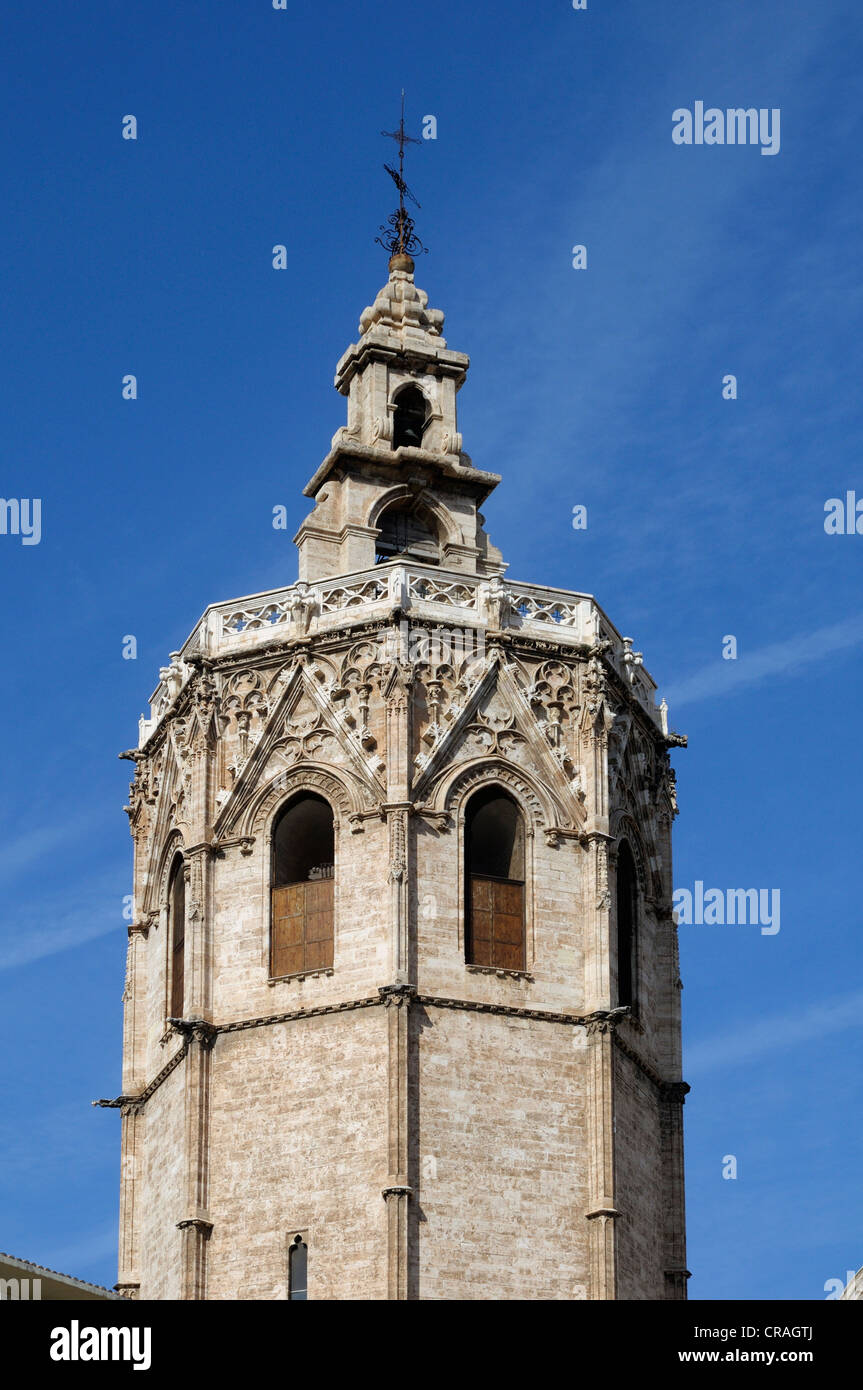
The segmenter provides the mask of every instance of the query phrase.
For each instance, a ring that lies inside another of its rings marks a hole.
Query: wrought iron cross
[[[420,204],[404,180],[404,166],[405,148],[409,143],[421,144],[420,140],[406,134],[404,117],[405,93],[402,89],[400,124],[398,130],[393,132],[381,131],[382,136],[396,140],[399,147],[399,166],[397,171],[388,164],[383,164],[399,191],[399,207],[379,229],[381,233],[375,240],[393,255],[400,254],[411,255],[428,252],[414,231],[414,222],[407,212],[405,205],[406,196],[419,208]]]

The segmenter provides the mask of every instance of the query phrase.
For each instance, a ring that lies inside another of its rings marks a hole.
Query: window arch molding
[[[185,844],[183,834],[177,829],[173,829],[164,842],[156,873],[153,877],[155,890],[149,902],[150,910],[158,912],[161,921],[168,906],[168,885],[175,856],[178,852],[185,858]],[[145,910],[148,903],[145,897]]]
[[[275,820],[282,805],[299,792],[317,793],[330,803],[333,809],[336,834],[349,822],[352,831],[362,831],[362,817],[373,810],[370,794],[353,775],[344,769],[324,769],[314,764],[302,762],[275,775],[262,786],[258,787],[225,827],[224,833],[252,841],[260,837],[269,841]]]
[[[650,896],[653,886],[653,881],[648,869],[648,852],[639,826],[628,811],[624,811],[611,818],[610,831],[613,843],[610,847],[610,854],[615,861],[621,843],[627,842],[633,857],[637,876],[639,893],[645,897]]]
[[[175,827],[167,835],[152,878],[152,886],[149,893],[144,895],[144,911],[161,931],[162,943],[159,951],[164,991],[165,1017],[175,1016],[172,1007],[172,996],[174,972],[173,949],[172,890],[175,865],[181,860],[185,888],[188,882],[188,864],[184,839],[181,831]]]
[[[414,499],[433,519],[438,535],[442,555],[448,545],[458,543],[460,538],[454,519],[447,509],[424,489],[417,492],[406,484],[398,484],[389,489],[375,500],[369,511],[366,523],[369,528],[380,530],[381,519],[385,513],[401,502],[409,502]]]
[[[521,768],[499,757],[494,757],[474,760],[467,765],[446,770],[433,786],[433,790],[428,803],[429,809],[438,814],[446,814],[462,828],[466,803],[473,792],[491,783],[498,783],[519,805],[525,817],[527,837],[568,823],[568,814],[557,802],[550,789]]]

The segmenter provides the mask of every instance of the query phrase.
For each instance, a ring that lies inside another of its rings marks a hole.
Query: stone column
[[[191,829],[185,855],[187,881],[184,1020],[181,1025],[186,1047],[184,1070],[184,1209],[177,1226],[181,1233],[180,1297],[184,1300],[206,1299],[206,1254],[212,1226],[208,1211],[211,1053],[216,1034],[212,1024],[212,976],[213,860],[211,810],[215,769],[215,720],[218,714],[216,691],[207,661],[200,664],[193,704],[194,725],[188,746],[191,771],[189,818]]]
[[[190,1020],[210,1020],[211,1012],[212,949],[211,942],[212,902],[213,891],[212,874],[214,851],[211,844],[205,842],[188,847],[185,856],[187,889],[186,906],[185,987],[184,1017]]]
[[[386,750],[387,782],[387,802],[385,807],[390,835],[390,943],[391,979],[399,985],[410,979],[410,958],[408,848],[407,842],[410,805],[410,709],[412,673],[406,662],[395,663],[385,684],[387,745]]]
[[[609,834],[608,735],[614,720],[605,698],[606,681],[602,663],[603,643],[595,643],[582,684],[584,707],[582,737],[585,771],[585,809],[587,813],[584,841],[587,854],[583,916],[585,927],[585,1009],[592,1015],[587,1026],[587,1135],[589,1192],[587,1209],[589,1268],[588,1297],[592,1300],[614,1300],[617,1296],[617,1263],[614,1131],[614,1023],[608,1016],[611,1010],[611,946],[613,845]]]
[[[597,1017],[587,1024],[587,1125],[589,1192],[588,1208],[585,1214],[589,1225],[589,1280],[588,1295],[591,1300],[614,1300],[617,1296],[617,1259],[615,1223],[618,1216],[615,1199],[614,1110],[614,1048],[613,1025],[607,1018]]]
[[[387,1147],[388,1176],[383,1196],[386,1203],[388,1260],[387,1275],[387,1300],[399,1301],[408,1299],[409,1234],[410,1226],[409,1204],[413,1195],[408,1176],[410,1155],[409,1060],[410,1003],[415,991],[410,985],[393,985],[381,988],[379,992],[385,1008],[388,1036],[388,1114]]]
[[[683,1116],[684,1099],[690,1088],[685,1082],[673,1082],[662,1085],[659,1103],[661,1107],[660,1117],[664,1183],[663,1200],[665,1227],[665,1300],[682,1301],[687,1300],[687,1282],[690,1274],[686,1267],[686,1255],[684,1185]]]
[[[136,1192],[136,1175],[140,1130],[144,1122],[140,1107],[134,1103],[121,1106],[121,1176],[119,1230],[119,1246],[117,1291],[130,1298],[138,1298],[140,1289],[140,1275],[138,1265],[138,1237],[135,1202]]]
[[[140,1284],[136,1203],[136,1173],[144,1119],[139,1106],[132,1104],[121,1106],[121,1174],[118,1272],[118,1289],[128,1297],[138,1297]],[[134,1096],[143,1089],[145,1082],[143,1071],[146,1023],[141,998],[141,954],[150,931],[150,920],[146,919],[129,925],[126,975],[124,992],[122,1092],[124,1096]]]
[[[144,1082],[142,1059],[145,1021],[139,1008],[140,985],[139,980],[139,954],[149,934],[149,922],[131,923],[128,928],[128,938],[126,972],[123,996],[123,1051],[122,1088],[123,1094],[133,1095],[142,1089]]]
[[[600,661],[594,657],[584,678],[582,694],[585,704],[582,728],[582,748],[585,770],[585,801],[586,821],[583,841],[588,857],[585,876],[584,918],[585,926],[585,1011],[591,1012],[612,1007],[610,947],[611,921],[610,857],[612,846],[609,828],[608,769],[608,733],[614,721],[603,699],[604,684]]]
[[[612,898],[610,880],[616,863],[613,845],[609,836],[601,831],[591,830],[584,837],[588,858],[585,877],[586,886],[585,919],[585,1010],[591,1012],[612,1007],[611,986],[611,944]]]
[[[206,1247],[212,1227],[208,1211],[209,1157],[209,1118],[211,1053],[216,1034],[211,1025],[203,1022],[185,1024],[186,1041],[184,1123],[185,1182],[185,1215],[176,1225],[182,1233],[181,1258],[181,1298],[185,1300],[202,1300],[206,1298]]]

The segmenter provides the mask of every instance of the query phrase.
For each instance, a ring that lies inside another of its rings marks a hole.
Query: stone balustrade
[[[641,654],[632,650],[632,639],[622,637],[592,596],[504,579],[464,575],[413,562],[390,561],[361,572],[310,584],[300,581],[284,588],[209,606],[180,652],[172,654],[170,667],[160,670],[160,681],[150,700],[150,718],[140,720],[140,747],[147,741],[190,677],[192,657],[250,653],[274,641],[294,639],[387,618],[396,610],[417,620],[449,627],[512,631],[570,646],[590,647],[606,643],[605,656],[658,725],[665,716],[655,703],[656,685],[642,664]]]

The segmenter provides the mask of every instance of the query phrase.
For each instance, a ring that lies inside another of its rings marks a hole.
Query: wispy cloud
[[[742,1032],[724,1033],[696,1043],[684,1050],[684,1067],[688,1077],[752,1062],[754,1058],[774,1052],[785,1052],[797,1044],[810,1041],[815,1037],[863,1026],[863,990],[840,996],[814,1004],[808,1008],[766,1018]]]
[[[51,851],[77,843],[81,837],[91,832],[95,826],[104,823],[106,819],[105,813],[100,811],[68,817],[59,823],[43,825],[27,831],[13,839],[5,840],[0,847],[0,880],[12,879],[20,875],[29,865],[43,858]]]
[[[826,655],[863,643],[863,614],[763,647],[748,655],[744,653],[732,662],[718,659],[677,684],[662,691],[672,709],[704,699],[731,693],[770,677],[779,675],[808,664]]]
[[[113,932],[123,934],[123,895],[117,888],[123,881],[120,874],[112,874],[76,887],[77,905],[69,909],[67,893],[51,892],[40,895],[33,904],[6,912],[0,927],[0,971],[12,969],[65,951]]]

